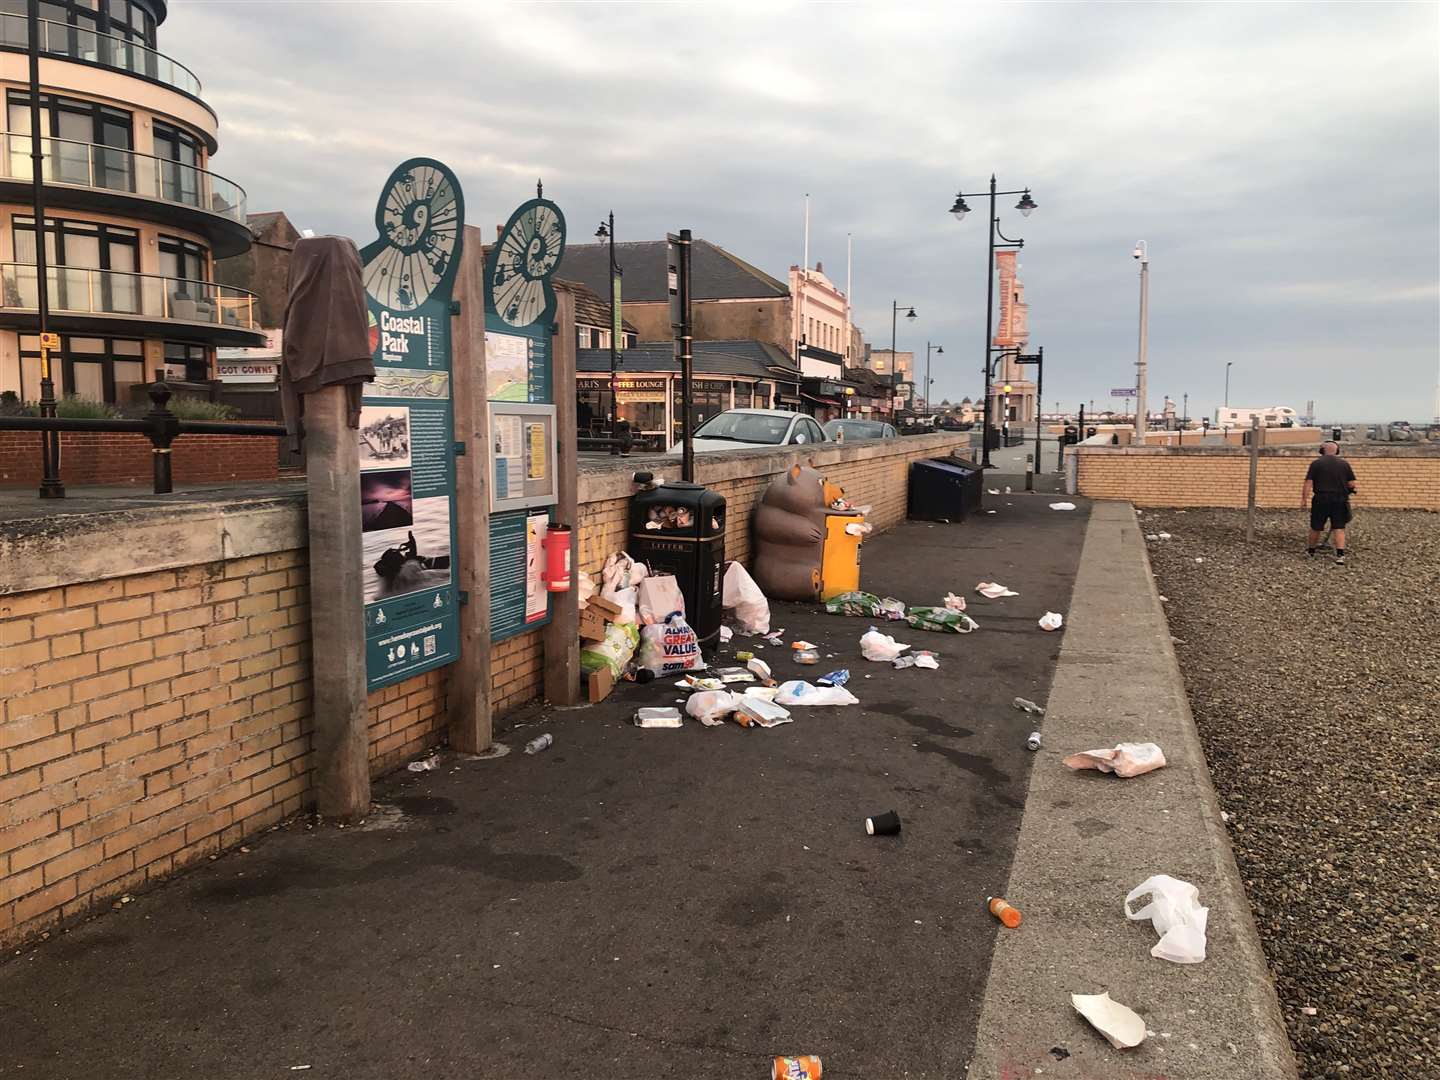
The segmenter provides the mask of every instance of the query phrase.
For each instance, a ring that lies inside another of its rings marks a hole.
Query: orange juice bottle
[[[1020,925],[1022,918],[1021,913],[1001,898],[987,898],[987,906],[990,913],[1000,920],[1007,928],[1015,928]]]
[[[772,1080],[820,1080],[822,1073],[821,1059],[814,1055],[775,1057],[772,1072]]]

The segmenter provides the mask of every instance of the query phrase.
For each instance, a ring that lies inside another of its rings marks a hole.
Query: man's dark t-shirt
[[[1349,494],[1348,482],[1355,481],[1355,475],[1349,463],[1338,455],[1325,455],[1312,460],[1307,473],[1307,480],[1311,482],[1316,496],[1344,497]]]

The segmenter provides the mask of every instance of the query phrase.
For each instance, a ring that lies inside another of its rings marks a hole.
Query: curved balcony
[[[266,341],[258,320],[258,297],[247,291],[210,282],[139,273],[49,265],[47,272],[50,325],[53,330],[87,334],[141,334],[146,323],[169,339],[241,346],[260,346]],[[38,273],[34,263],[0,263],[0,324],[34,331],[38,322]]]
[[[54,138],[41,138],[42,177],[57,192],[49,200],[52,206],[98,211],[187,228],[206,237],[216,259],[241,253],[250,247],[251,236],[246,219],[246,194],[242,188],[220,175],[182,163],[118,148]],[[33,174],[32,143],[30,135],[5,134],[0,142],[0,197],[29,202]]]
[[[39,20],[39,49],[42,54],[93,64],[134,75],[170,87],[198,100],[201,94],[201,82],[188,68],[169,57],[132,40],[47,20]],[[27,16],[5,13],[0,15],[0,48],[28,50],[29,43]]]

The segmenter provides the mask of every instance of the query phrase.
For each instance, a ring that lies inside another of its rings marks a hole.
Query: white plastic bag
[[[648,575],[647,568],[622,551],[608,556],[602,570],[602,597],[608,598],[610,592],[635,586]]]
[[[1166,766],[1166,760],[1160,747],[1153,743],[1122,743],[1111,749],[1100,749],[1072,754],[1063,759],[1063,764],[1073,770],[1093,769],[1125,778],[1131,778]]]
[[[763,593],[740,563],[733,561],[727,565],[722,584],[722,606],[735,611],[735,617],[741,632],[745,634],[768,634],[770,627],[770,612],[768,602]]]
[[[586,607],[590,598],[596,593],[597,587],[592,576],[583,570],[578,573],[578,582],[577,595],[578,606],[582,609]]]
[[[705,667],[695,632],[679,613],[673,613],[665,621],[641,627],[639,648],[636,658],[638,666],[650,671],[658,677],[693,670],[699,670]]]
[[[779,705],[793,705],[812,706],[857,704],[859,699],[842,687],[818,687],[802,680],[793,680],[781,684],[774,699]]]
[[[861,652],[867,660],[881,662],[893,661],[910,645],[898,643],[891,635],[882,634],[872,626],[860,639]]]
[[[1060,629],[1063,624],[1063,617],[1061,614],[1047,611],[1038,621],[1039,628],[1046,631],[1055,631]]]
[[[1208,909],[1198,904],[1198,889],[1190,883],[1163,874],[1150,877],[1129,892],[1125,901],[1126,916],[1133,921],[1150,920],[1160,939],[1150,950],[1151,956],[1182,964],[1199,963],[1205,959]],[[1138,910],[1132,909],[1132,903],[1148,894],[1150,901]]]
[[[1050,509],[1058,511],[1072,511],[1076,509],[1076,505],[1070,502],[1057,502],[1050,504]]]
[[[641,623],[646,625],[660,623],[675,613],[686,615],[684,598],[675,575],[649,575],[641,580],[638,587],[638,610]]]
[[[696,718],[706,726],[719,726],[739,706],[736,696],[726,691],[703,691],[692,694],[687,701],[685,708],[686,714]]]
[[[977,592],[989,599],[1019,596],[1018,592],[1013,591],[1002,584],[995,582],[979,582],[976,587]]]

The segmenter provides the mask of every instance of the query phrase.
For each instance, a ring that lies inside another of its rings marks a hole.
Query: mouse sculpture
[[[763,592],[772,599],[802,601],[819,601],[822,585],[822,562],[828,507],[844,496],[839,485],[830,484],[813,468],[797,464],[769,485],[753,515],[754,540],[752,576]]]

